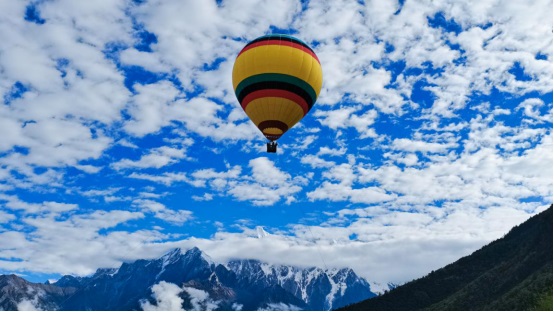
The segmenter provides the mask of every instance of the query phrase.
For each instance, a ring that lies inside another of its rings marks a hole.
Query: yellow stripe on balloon
[[[276,128],[268,128],[264,129],[264,131],[266,134],[275,135],[282,135],[283,133],[284,132],[280,129]]]
[[[256,99],[249,103],[245,110],[246,113],[255,125],[259,125],[263,121],[275,119],[275,116],[279,116],[279,120],[286,123],[290,130],[304,115],[304,111],[298,104],[293,101],[287,99],[275,97],[263,97],[265,98]]]
[[[238,57],[235,64],[236,69],[233,72],[233,86],[235,90],[242,80],[254,75],[268,73],[276,73],[294,76],[305,81],[312,86],[318,97],[322,82],[322,71],[321,66],[318,61],[309,54],[299,49],[292,47],[280,45],[264,45],[247,50]]]

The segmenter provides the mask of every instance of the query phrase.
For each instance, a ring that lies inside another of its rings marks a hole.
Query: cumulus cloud
[[[0,211],[0,223],[5,223],[9,221],[14,220],[16,217],[12,214],[7,213],[3,211]]]
[[[296,225],[291,232],[274,234],[259,239],[256,228],[245,228],[242,233],[219,232],[213,239],[193,239],[183,242],[183,246],[198,246],[217,261],[225,261],[238,258],[252,258],[267,262],[305,267],[307,266],[350,267],[357,273],[371,281],[402,283],[418,277],[452,262],[474,251],[491,240],[490,236],[500,237],[508,232],[512,225],[525,221],[530,215],[523,209],[513,209],[500,206],[483,212],[477,203],[463,201],[456,204],[450,204],[442,209],[427,205],[416,206],[417,211],[413,211],[413,207],[404,207],[406,211],[389,212],[392,205],[375,206],[364,209],[346,209],[334,215],[328,224],[321,226]],[[536,208],[529,204],[526,208],[538,212],[549,206]],[[331,224],[334,217],[338,223]],[[344,226],[342,221],[347,221],[348,225]],[[357,261],[361,256],[365,261]],[[352,236],[357,237],[352,242]]]
[[[358,178],[354,167],[350,164],[343,164],[333,167],[322,175],[326,180],[315,190],[307,193],[307,197],[312,200],[349,201],[355,203],[363,203],[367,204],[385,202],[393,199],[397,196],[392,193],[392,194],[380,187],[371,186],[363,188],[355,187],[353,185]]]
[[[157,54],[149,52],[140,51],[134,48],[130,48],[121,52],[120,57],[120,61],[126,65],[130,65],[139,66],[151,72],[158,73],[171,72],[171,67],[162,61]]]
[[[544,102],[540,99],[535,98],[531,98],[525,100],[518,105],[516,109],[522,109],[526,117],[527,117],[534,121],[539,122],[547,122],[551,121],[552,117],[552,110],[547,114],[543,114],[539,111],[541,107],[544,107]]]
[[[3,3],[0,30],[4,39],[0,47],[0,52],[3,56],[0,62],[0,90],[6,102],[0,109],[0,131],[4,134],[0,148],[3,153],[0,166],[13,173],[3,180],[11,185],[27,188],[40,184],[59,185],[63,178],[62,168],[73,166],[90,173],[95,173],[98,167],[85,164],[81,162],[100,158],[113,141],[104,129],[118,120],[130,94],[123,84],[124,77],[103,53],[111,41],[131,42],[128,32],[131,28],[130,19],[124,14],[124,1],[115,1],[107,5],[75,5],[70,2],[61,1],[35,4],[22,3]],[[36,5],[44,24],[36,23],[24,19],[27,5]],[[46,167],[45,171],[40,169],[36,167]]]
[[[180,287],[174,284],[163,281],[152,286],[152,296],[155,301],[155,305],[146,300],[141,300],[141,308],[146,311],[183,311],[184,298],[190,299],[191,311],[211,311],[218,308],[219,302],[211,299],[208,293],[202,290],[191,287]]]
[[[250,257],[299,265],[313,262],[321,255],[330,266],[350,266],[370,280],[402,282],[439,267],[504,234],[511,227],[552,203],[552,1],[501,1],[313,1],[304,4],[293,0],[236,2],[120,1],[86,3],[62,0],[32,2],[0,1],[0,92],[4,101],[0,108],[0,193],[0,249],[9,261],[0,260],[1,269],[64,273],[88,274],[99,268],[164,252],[168,247],[197,245],[215,257]],[[274,158],[260,156],[264,146],[250,144],[262,136],[237,104],[230,80],[234,58],[247,41],[269,32],[292,33],[313,47],[322,64],[324,79],[321,94],[311,113],[281,141],[279,151]],[[262,241],[241,220],[249,219],[230,204],[229,213],[207,221],[198,211],[221,199],[247,206],[273,206],[289,219],[272,219],[276,234]],[[202,224],[216,224],[214,237],[185,239],[162,226],[190,223],[190,236],[198,235],[192,216]],[[243,229],[244,233],[225,233],[223,225]],[[300,215],[301,209],[313,207],[310,214]],[[36,16],[26,14],[32,6]]]
[[[159,131],[161,127],[168,125],[175,116],[179,116],[180,111],[178,103],[174,102],[179,92],[169,81],[161,81],[156,83],[144,85],[134,85],[136,93],[133,97],[133,103],[129,106],[128,111],[132,118],[126,122],[124,127],[127,132],[133,135],[140,136]]]
[[[149,301],[145,300],[141,301],[141,308],[146,311],[183,311],[183,304],[184,300],[178,295],[184,291],[180,287],[172,283],[163,281],[159,283],[152,286],[152,296],[155,300],[155,304],[151,304]]]
[[[267,306],[261,308],[260,311],[295,311],[300,310],[300,308],[294,305],[290,304],[282,303],[283,302],[279,303],[268,303]]]
[[[134,179],[145,180],[164,184],[168,186],[176,182],[184,182],[182,181],[188,182],[190,181],[185,174],[181,173],[177,173],[169,172],[154,175],[150,174],[145,174],[133,172],[127,177]]]
[[[175,148],[164,146],[158,148],[152,149],[148,154],[141,156],[139,160],[122,159],[112,164],[112,167],[117,170],[125,169],[129,169],[150,168],[160,168],[174,163],[182,159],[186,158],[186,148]],[[185,142],[192,145],[192,141],[188,140]]]
[[[360,115],[353,114],[360,108],[354,107],[342,107],[336,110],[320,111],[316,112],[314,116],[323,118],[319,119],[320,123],[333,129],[337,129],[353,127],[357,130],[360,135],[360,138],[375,137],[377,136],[374,129],[370,127],[374,122],[374,121],[377,116],[377,112],[373,110],[370,110]]]
[[[154,213],[154,217],[165,221],[174,224],[181,225],[187,221],[192,219],[193,212],[188,210],[173,210],[168,208],[161,203],[148,199],[137,199],[132,202],[144,211],[150,213]]]
[[[196,187],[209,187],[213,190],[220,192],[220,195],[230,195],[240,201],[248,201],[257,206],[267,206],[272,205],[284,198],[288,204],[296,200],[294,195],[299,192],[308,181],[306,178],[300,176],[292,177],[289,173],[283,172],[280,168],[276,167],[274,162],[265,157],[259,157],[249,161],[250,175],[241,175],[242,169],[240,166],[229,167],[228,171],[217,172],[212,169],[204,169],[193,172],[191,175],[193,179],[189,183]]]
[[[8,271],[24,270],[38,272],[85,275],[93,273],[98,267],[114,267],[119,265],[122,260],[148,257],[148,253],[144,247],[167,237],[156,230],[142,229],[127,231],[112,231],[117,226],[124,226],[128,222],[144,218],[144,213],[119,210],[105,211],[97,211],[80,213],[61,218],[53,214],[35,215],[19,218],[24,232],[13,228],[0,233],[0,249],[5,257],[20,260],[16,262],[0,260],[0,267]]]
[[[456,148],[458,144],[452,143],[448,144],[420,141],[411,140],[407,139],[395,139],[392,143],[391,149],[398,150],[409,152],[439,153],[444,153],[449,149]]]
[[[184,287],[183,289],[189,296],[193,311],[212,311],[218,308],[219,302],[212,300],[207,292],[202,290],[191,287]]]
[[[31,300],[27,299],[24,299],[20,301],[17,305],[17,310],[20,311],[40,311],[44,310],[42,309],[38,306],[38,299],[36,296],[35,298]]]
[[[11,196],[0,194],[0,201],[5,201],[4,207],[13,210],[23,210],[27,214],[31,214],[50,213],[57,214],[66,212],[78,209],[78,206],[75,204],[71,204],[55,202],[46,201],[42,203],[31,203],[25,202],[21,200],[16,196]]]
[[[265,206],[274,204],[282,198],[286,198],[287,202],[294,201],[293,195],[301,190],[301,186],[305,181],[300,177],[293,178],[290,174],[283,172],[271,161],[265,157],[260,157],[250,161],[249,164],[252,174],[251,178],[244,179],[235,183],[231,183],[229,193],[239,200],[251,201],[255,205]]]

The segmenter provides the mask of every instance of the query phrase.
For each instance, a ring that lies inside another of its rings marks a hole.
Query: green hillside
[[[489,244],[472,254],[461,259],[422,278],[412,281],[385,294],[344,308],[341,310],[547,310],[551,311],[553,307],[552,297],[553,271],[553,211],[552,206],[545,211],[532,217],[525,222],[513,228],[507,235]]]

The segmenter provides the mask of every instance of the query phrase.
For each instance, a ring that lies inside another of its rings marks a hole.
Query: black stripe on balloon
[[[275,120],[268,120],[261,122],[258,126],[258,128],[263,132],[265,129],[270,128],[276,128],[282,131],[283,133],[287,131],[288,129],[288,125],[285,123],[281,121]]]
[[[315,53],[308,45],[301,41],[300,40],[289,37],[282,37],[279,35],[271,35],[267,36],[261,37],[250,42],[245,46],[245,48],[248,46],[257,42],[263,41],[274,40],[278,40],[292,42],[300,45],[306,48],[315,54]]]
[[[255,91],[269,89],[274,89],[285,90],[296,94],[304,99],[308,105],[308,111],[313,107],[314,102],[310,95],[306,91],[300,87],[290,83],[274,81],[267,81],[265,82],[260,82],[251,84],[247,86],[242,90],[238,96],[238,101],[242,104],[243,99],[250,93]]]

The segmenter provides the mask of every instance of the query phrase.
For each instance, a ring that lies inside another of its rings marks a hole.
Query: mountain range
[[[356,275],[354,271],[346,268],[342,269],[301,268],[282,265],[272,265],[255,260],[233,260],[225,264],[217,263],[199,249],[193,248],[184,252],[180,249],[174,249],[160,258],[152,260],[138,260],[131,263],[124,263],[118,268],[97,270],[94,275],[86,277],[64,276],[54,283],[31,283],[15,275],[0,275],[0,310],[34,309],[55,310],[146,310],[154,309],[219,310],[332,310],[368,298],[376,296],[367,280]]]
[[[302,268],[264,263],[256,260],[238,259],[225,263],[217,263],[198,248],[188,250],[174,249],[160,258],[123,263],[119,268],[98,269],[95,274],[85,277],[66,275],[54,283],[31,283],[15,275],[0,275],[0,310],[175,310],[179,309],[194,310],[330,310],[334,309],[349,310],[546,310],[551,311],[553,307],[553,234],[553,206],[512,229],[503,237],[443,268],[433,271],[426,276],[397,287],[389,286],[382,295],[376,296],[380,290],[348,268],[338,269]],[[259,230],[259,235],[267,235]]]
[[[525,222],[515,227],[502,238],[492,242],[472,254],[416,280],[396,288],[378,297],[372,298],[343,308],[342,310],[406,310],[534,310],[553,311],[553,211],[552,207],[532,217]]]

